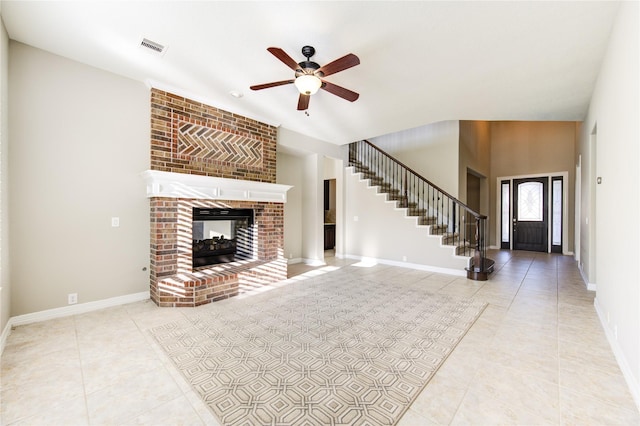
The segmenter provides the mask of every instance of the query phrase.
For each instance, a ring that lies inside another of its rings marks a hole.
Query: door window
[[[518,221],[533,221],[538,222],[543,221],[543,205],[544,197],[543,184],[540,182],[526,182],[518,184]]]
[[[563,200],[563,182],[562,177],[552,177],[552,223],[551,227],[552,247],[552,252],[562,253],[562,234],[563,212],[562,206]]]
[[[501,242],[508,244],[510,241],[511,216],[510,209],[510,183],[506,181],[501,183]],[[509,248],[509,246],[507,245],[501,248]]]

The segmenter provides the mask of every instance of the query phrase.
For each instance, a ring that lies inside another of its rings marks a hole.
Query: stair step
[[[438,224],[436,225],[432,225],[430,229],[430,233],[433,235],[441,235],[445,234],[447,229],[447,225],[442,224]]]
[[[458,247],[462,252],[466,248],[467,251],[475,249],[470,242],[462,239],[458,233],[446,233],[442,235],[442,243],[445,245],[449,245]]]
[[[355,172],[359,172],[362,173],[367,172],[371,172],[371,170],[369,168],[369,167],[361,165],[353,165]]]
[[[437,223],[437,218],[432,216],[428,216],[424,215],[426,216],[421,216],[419,219],[419,224],[422,225],[433,225]]]
[[[458,255],[472,257],[475,255],[475,247],[474,247],[469,244],[465,244],[467,245],[461,245],[456,247],[456,254]]]
[[[447,232],[447,233],[442,234],[442,243],[445,245],[458,245],[461,243],[459,234],[457,233],[451,233]]]
[[[427,214],[427,210],[425,209],[421,209],[408,207],[407,210],[407,216],[413,216],[411,217],[418,216],[426,216]]]

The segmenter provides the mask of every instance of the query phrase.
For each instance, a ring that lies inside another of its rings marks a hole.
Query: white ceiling
[[[546,1],[454,2],[341,1],[337,2],[151,1],[61,2],[2,1],[0,10],[10,38],[83,63],[186,95],[206,103],[338,145],[448,119],[491,120],[580,120],[584,118],[619,2]],[[304,59],[300,51],[307,43],[317,48],[313,60],[322,65],[351,52],[358,56],[362,64],[326,78],[361,95],[353,104],[322,90],[311,98],[308,114],[296,110],[298,95],[293,84],[252,92],[250,85],[293,78],[293,72],[265,49],[271,46],[283,48],[296,62]],[[169,47],[161,57],[138,46],[144,37]],[[236,100],[229,92],[240,91],[244,96]]]

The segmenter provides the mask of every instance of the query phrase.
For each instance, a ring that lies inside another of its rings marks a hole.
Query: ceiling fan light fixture
[[[297,88],[301,94],[312,95],[316,93],[322,85],[322,81],[317,76],[309,74],[304,74],[297,77],[294,83]]]

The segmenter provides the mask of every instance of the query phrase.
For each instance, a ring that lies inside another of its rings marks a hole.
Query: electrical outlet
[[[68,303],[69,305],[76,304],[78,300],[78,296],[77,293],[70,293],[72,294],[68,294]]]
[[[111,226],[114,227],[119,227],[120,225],[119,217],[112,217],[111,220]]]
[[[405,262],[407,261],[407,256],[402,256],[402,261]]]

